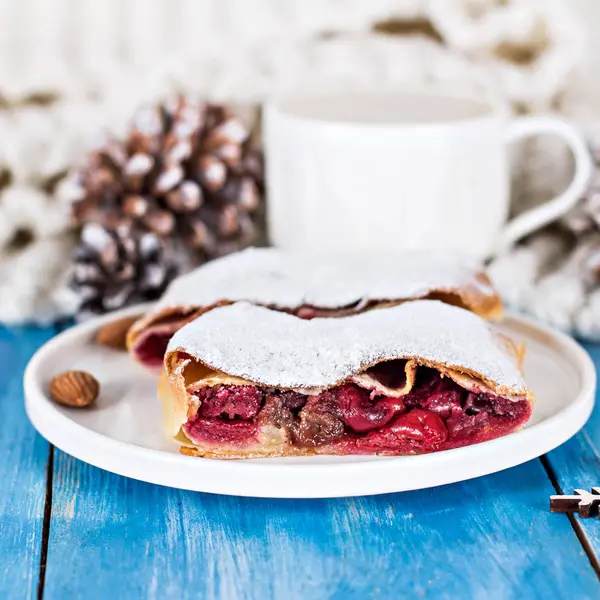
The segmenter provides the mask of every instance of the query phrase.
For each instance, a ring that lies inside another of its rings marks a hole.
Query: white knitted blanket
[[[567,114],[584,112],[582,64],[585,44],[582,27],[565,0],[311,0],[0,0],[0,185],[3,196],[24,201],[0,202],[0,271],[20,300],[9,300],[0,283],[0,322],[54,317],[72,311],[73,305],[57,285],[61,267],[69,262],[68,224],[65,206],[53,198],[52,183],[90,147],[103,129],[120,130],[135,106],[180,91],[240,104],[257,103],[277,93],[330,88],[382,90],[403,87],[433,87],[498,98],[519,110],[546,111],[558,107]],[[551,179],[521,168],[518,181],[545,194],[547,186],[562,176],[553,163]],[[22,276],[25,257],[33,263],[44,255],[56,268],[36,272],[35,278]],[[34,243],[21,251],[14,243],[24,229],[34,237]],[[17,208],[27,200],[35,210]]]

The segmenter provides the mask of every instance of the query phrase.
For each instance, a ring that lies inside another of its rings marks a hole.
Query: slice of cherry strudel
[[[335,319],[317,318],[305,321],[288,314],[243,302],[214,309],[181,328],[169,343],[159,387],[168,433],[181,443],[183,453],[214,458],[240,458],[316,454],[371,454],[398,455],[431,452],[478,443],[510,433],[524,425],[531,415],[533,398],[519,371],[523,351],[483,319],[469,311],[437,301],[421,300]]]
[[[468,309],[486,318],[500,317],[502,309],[501,302],[485,274],[452,257],[431,254],[375,255],[341,255],[325,256],[289,254],[276,249],[250,249],[212,262],[174,281],[156,307],[134,324],[128,335],[128,346],[134,358],[147,366],[161,366],[169,338],[186,323],[217,306],[245,301],[290,313],[302,318],[345,316],[421,298],[433,298]]]

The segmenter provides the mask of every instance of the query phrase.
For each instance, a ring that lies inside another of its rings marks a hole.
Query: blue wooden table
[[[0,599],[43,598],[50,600],[78,598],[95,599],[149,598],[166,599],[293,599],[508,598],[600,598],[600,521],[548,513],[548,498],[552,493],[600,485],[600,410],[596,410],[586,428],[567,444],[546,456],[507,471],[463,483],[422,491],[373,497],[327,500],[268,500],[225,497],[169,489],[115,476],[83,463],[53,448],[34,431],[24,414],[22,380],[24,367],[35,350],[56,333],[55,329],[12,328],[0,330]],[[593,358],[600,366],[600,346],[589,346]]]

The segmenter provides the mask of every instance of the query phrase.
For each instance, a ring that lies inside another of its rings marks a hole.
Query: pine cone
[[[143,226],[165,239],[182,239],[197,263],[236,250],[251,242],[256,234],[255,221],[259,206],[262,187],[262,157],[250,144],[250,131],[227,107],[193,102],[179,98],[171,103],[143,109],[136,114],[125,140],[111,140],[89,155],[87,164],[73,176],[81,195],[73,204],[73,215],[77,224],[96,222],[110,228],[123,224]]]
[[[166,279],[149,288],[145,287],[141,255],[133,257],[136,275],[129,279],[113,265],[104,264],[101,250],[84,239],[77,253],[74,286],[82,295],[84,307],[99,312],[120,307],[134,301],[154,297],[176,274],[212,258],[237,250],[253,241],[256,237],[263,182],[261,154],[251,146],[250,133],[241,120],[226,107],[189,101],[181,97],[163,105],[141,109],[135,116],[124,140],[111,139],[90,154],[82,168],[71,174],[63,188],[73,201],[72,216],[76,225],[95,223],[99,225],[94,231],[104,231],[104,241],[111,237],[125,257],[138,251],[139,240],[152,239],[155,246],[160,242],[162,249],[156,259],[166,271]],[[90,264],[103,273],[102,282],[89,286],[89,278],[82,275],[86,269],[91,272]],[[152,238],[144,238],[144,232],[152,232]],[[90,244],[93,248],[94,258],[90,258]],[[168,255],[169,265],[163,264]],[[148,268],[156,269],[153,262]]]
[[[88,223],[82,228],[81,241],[75,252],[72,286],[81,298],[80,317],[103,313],[126,305],[158,298],[174,275],[175,269],[165,250],[163,241],[153,232],[141,231],[124,226],[114,229],[108,229],[97,223]]]

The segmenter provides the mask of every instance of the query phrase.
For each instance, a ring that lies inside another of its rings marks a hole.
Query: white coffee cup
[[[574,206],[585,190],[593,169],[586,143],[574,127],[558,119],[534,116],[511,119],[507,113],[481,101],[436,94],[403,92],[380,94],[347,94],[279,99],[266,106],[263,132],[267,164],[268,227],[272,244],[286,249],[308,251],[387,250],[450,250],[483,258],[558,218]],[[575,159],[575,175],[569,187],[562,194],[508,222],[510,200],[509,143],[548,132],[561,136],[570,147]]]

